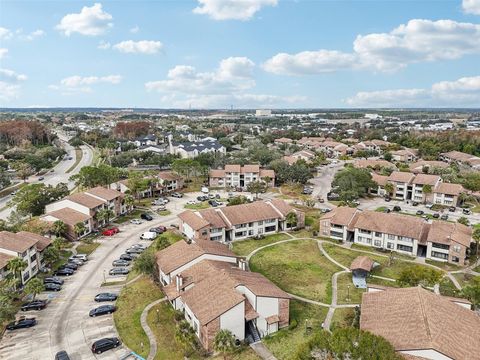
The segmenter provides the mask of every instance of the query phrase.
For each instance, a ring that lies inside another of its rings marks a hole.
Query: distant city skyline
[[[142,2],[110,1],[95,2],[73,1],[11,1],[2,1],[0,20],[0,107],[86,107],[216,109],[269,108],[365,108],[384,107],[407,108],[424,107],[475,108],[480,106],[480,0],[414,1],[304,1],[250,0],[146,1]]]

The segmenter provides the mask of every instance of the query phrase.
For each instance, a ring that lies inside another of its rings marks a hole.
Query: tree
[[[19,178],[20,178],[25,182],[28,177],[33,174],[33,170],[28,164],[24,163],[19,163],[19,164],[15,166],[16,173]]]
[[[170,246],[170,242],[166,236],[160,236],[155,242],[155,250],[158,251],[162,250]]]
[[[15,195],[9,203],[11,207],[16,206],[16,211],[23,216],[38,216],[44,213],[45,206],[50,203],[66,196],[70,193],[66,184],[61,183],[55,186],[47,185],[40,183],[24,185]]]
[[[474,278],[472,283],[466,286],[462,289],[461,294],[470,301],[472,302],[474,309],[477,309],[480,305],[480,280],[477,276],[477,278]]]
[[[233,197],[229,199],[228,198],[228,202],[227,206],[230,206],[244,204],[248,203],[248,199],[245,196],[241,195],[239,196]]]
[[[128,193],[129,194],[125,194],[124,200],[126,207],[127,205],[127,210],[130,211],[130,210],[133,206],[135,200],[133,196],[132,195]]]
[[[122,171],[119,169],[110,166],[108,165],[103,164],[96,166],[86,166],[82,167],[78,174],[71,176],[69,180],[73,180],[78,187],[83,188],[90,188],[98,186],[105,186],[109,185],[114,182],[118,181],[122,175]]]
[[[17,287],[18,281],[17,275],[27,268],[28,265],[26,261],[21,258],[17,257],[10,259],[7,263],[7,267],[9,271],[13,274],[13,277],[15,281],[14,284],[14,288],[16,291]]]
[[[475,241],[476,245],[475,253],[477,256],[478,252],[479,245],[480,239],[480,227],[477,227],[473,230],[472,237]]]
[[[64,235],[67,231],[67,226],[64,222],[60,220],[56,220],[53,224],[52,226],[52,230],[56,237],[60,237]]]
[[[248,191],[253,194],[255,194],[255,198],[258,199],[258,194],[266,191],[266,187],[265,183],[258,181],[251,181],[247,186],[247,191]]]
[[[332,187],[337,187],[336,191],[339,195],[341,200],[345,202],[355,200],[368,194],[369,189],[376,187],[376,183],[373,181],[370,173],[367,169],[348,167],[337,172],[332,183]]]
[[[110,219],[115,215],[113,211],[109,208],[103,208],[96,213],[96,217],[98,221],[103,221],[107,224],[111,223],[110,222]]]
[[[457,221],[457,222],[466,226],[470,225],[469,224],[469,222],[468,218],[464,217],[466,216],[461,216]]]
[[[148,189],[149,185],[148,179],[145,179],[142,173],[131,171],[128,176],[128,187],[131,192],[136,199],[139,199],[142,192]]]
[[[298,219],[297,215],[293,210],[286,215],[286,222],[288,226],[289,224],[291,228],[295,228],[297,225]]]
[[[62,237],[55,237],[52,242],[53,247],[54,247],[59,251],[63,250],[65,248],[66,244],[66,239]]]
[[[385,152],[383,156],[383,158],[387,161],[391,161],[392,159],[392,154],[389,152]]]
[[[83,222],[79,222],[75,224],[73,230],[78,239],[80,237],[86,232],[87,229],[84,223]]]
[[[399,284],[403,286],[416,286],[420,285],[427,286],[432,286],[440,280],[442,276],[441,272],[438,271],[432,268],[420,265],[417,265],[406,268],[400,272],[398,280]]]
[[[34,278],[27,282],[27,283],[24,290],[26,294],[33,295],[33,300],[35,300],[36,295],[40,294],[45,288],[43,282],[38,278]]]
[[[231,331],[226,329],[218,331],[214,338],[213,347],[216,351],[223,355],[223,358],[226,359],[228,354],[232,354],[236,349],[235,338]]]
[[[195,339],[195,335],[190,325],[186,320],[182,320],[176,325],[175,334],[175,340],[182,346],[184,351],[184,355],[187,356],[190,351],[189,351],[192,347],[192,345]]]
[[[43,258],[46,264],[50,267],[57,261],[59,260],[60,256],[59,250],[54,246],[48,246],[44,251]]]
[[[390,196],[392,195],[394,190],[394,186],[391,182],[387,182],[384,186],[384,188],[386,192],[387,195]]]
[[[424,184],[422,188],[422,191],[424,195],[424,200],[425,204],[427,200],[427,195],[431,194],[433,190],[432,187],[432,185],[428,184]]]
[[[143,274],[148,275],[153,277],[155,272],[155,254],[151,251],[145,251],[135,260],[134,264],[133,269],[138,272]]]

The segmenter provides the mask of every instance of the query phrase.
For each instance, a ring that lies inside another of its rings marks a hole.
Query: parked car
[[[116,307],[113,305],[102,305],[98,307],[91,310],[90,309],[89,315],[90,317],[94,317],[102,315],[110,314],[116,311]]]
[[[157,236],[158,235],[157,232],[147,231],[149,232],[145,232],[140,235],[140,239],[145,240],[149,240],[153,241]]]
[[[60,351],[56,353],[54,360],[71,360],[67,352],[65,351]]]
[[[134,257],[132,255],[124,253],[120,255],[119,259],[123,260],[132,261],[134,260]]]
[[[215,195],[213,193],[209,193],[211,194],[208,194],[208,198],[211,199],[215,199]]]
[[[464,209],[466,208],[462,209],[462,213],[466,215],[471,215],[472,213],[470,209]]]
[[[120,340],[116,337],[112,337],[114,338],[103,338],[94,342],[91,347],[91,350],[93,353],[100,354],[107,350],[115,348],[121,345],[121,344]]]
[[[391,201],[391,197],[387,196],[385,196],[384,201],[386,202],[390,202]]]
[[[61,268],[68,268],[74,270],[74,271],[78,269],[78,265],[74,263],[71,262],[67,262],[67,263],[61,266]]]
[[[41,175],[38,179],[38,181],[43,181],[44,179],[43,175],[42,177]]]
[[[45,283],[44,286],[45,291],[60,291],[62,288],[62,286],[58,284],[54,283]]]
[[[196,200],[188,200],[187,203],[187,205],[194,205],[198,204],[198,201]]]
[[[417,210],[416,213],[416,215],[423,215],[424,213],[425,212],[421,210]]]
[[[173,197],[178,198],[182,198],[183,196],[183,194],[176,192],[175,192],[170,195]]]
[[[397,205],[393,207],[393,211],[398,212],[402,211],[401,210],[401,207]]]
[[[427,207],[425,208],[431,209],[433,206],[433,204],[429,203],[425,205]]]
[[[338,200],[340,196],[339,194],[333,192],[329,192],[327,195],[327,200],[331,201],[332,200]]]
[[[331,211],[331,209],[327,208],[321,208],[320,211],[322,213],[327,213]]]
[[[52,275],[57,276],[70,276],[74,274],[74,271],[72,269],[68,268],[60,268]]]
[[[138,219],[133,219],[129,221],[131,222],[130,223],[138,225],[142,224],[142,221]]]
[[[440,214],[438,213],[434,213],[432,216],[432,217],[438,219],[436,218],[440,218]]]
[[[455,212],[456,211],[456,207],[454,206],[450,206],[448,209],[449,212]]]
[[[412,204],[412,206],[417,206],[420,204],[417,202],[413,201]]]
[[[35,300],[25,303],[21,306],[21,310],[23,311],[36,310],[41,310],[45,308],[47,304],[48,303],[44,300],[36,299],[38,300]]]
[[[126,260],[119,259],[112,261],[112,266],[117,267],[125,267],[130,265],[130,262]]]
[[[142,251],[143,252],[147,247],[148,246],[138,243],[133,245],[129,248],[134,249],[138,249]]]
[[[448,214],[444,214],[440,216],[441,220],[446,220],[444,221],[448,220],[449,217]]]
[[[167,210],[165,205],[161,205],[155,210],[159,211],[163,211]]]
[[[206,201],[208,200],[208,196],[202,195],[201,195],[197,197],[197,200],[201,202]]]
[[[6,328],[8,330],[15,330],[19,329],[32,327],[36,325],[38,321],[34,318],[22,318],[20,319],[12,322],[7,325]]]
[[[60,351],[56,353],[54,360],[71,360],[67,352],[65,351]]]
[[[51,283],[53,283],[59,285],[63,285],[64,281],[63,279],[56,277],[47,277],[43,279],[44,284]]]
[[[88,255],[86,254],[75,254],[77,255],[73,255],[68,259],[79,259],[85,262],[88,261]]]
[[[129,273],[129,269],[121,267],[117,268],[114,268],[109,271],[109,275],[127,275]]]
[[[392,211],[388,208],[386,208],[382,211],[385,213],[389,213]]]
[[[151,232],[154,232],[158,234],[162,234],[163,233],[168,229],[164,226],[157,226],[159,227],[155,227],[148,230]]]
[[[102,233],[103,236],[112,236],[119,232],[119,229],[115,227],[111,228],[109,228],[104,230]]]
[[[153,219],[153,218],[150,214],[146,213],[142,213],[140,217],[141,217],[141,219],[148,221],[152,221]]]
[[[204,186],[201,188],[201,192],[207,194],[209,193],[209,191],[208,187]]]
[[[216,200],[209,200],[208,203],[210,205],[213,207],[216,207],[220,205]]]
[[[111,293],[100,293],[96,295],[94,299],[97,302],[114,301],[118,298],[117,294]]]
[[[78,259],[70,259],[69,258],[68,263],[72,263],[77,265],[78,266],[83,266],[84,264],[84,262],[82,260]]]

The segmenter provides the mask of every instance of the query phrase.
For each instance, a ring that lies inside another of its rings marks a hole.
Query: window
[[[374,246],[376,247],[380,247],[382,246],[382,242],[379,240],[374,240]]]
[[[457,262],[458,263],[459,262],[459,258],[455,256],[452,256],[452,262]]]
[[[394,243],[388,242],[387,243],[387,249],[394,249]]]
[[[359,229],[359,232],[365,234],[371,234],[371,231],[363,229]]]
[[[410,252],[410,254],[413,250],[414,249],[410,246],[409,246],[398,244],[397,246],[397,250],[408,252]]]
[[[409,242],[411,242],[409,243],[413,242],[413,239],[409,237],[398,236],[398,241]]]
[[[263,225],[263,221],[258,221],[258,225]]]
[[[271,232],[276,230],[276,226],[269,226],[265,227],[265,232]]]
[[[249,230],[248,233],[249,236],[251,236],[255,233],[254,232],[253,230]]]
[[[389,234],[388,237],[389,240],[395,240],[395,235],[393,235]]]
[[[432,247],[435,248],[448,250],[449,249],[449,245],[436,243],[432,243]]]
[[[208,230],[203,230],[201,233],[202,236],[206,236],[208,234]]]
[[[458,253],[459,252],[461,251],[461,246],[459,245],[454,245],[453,248],[454,251]]]
[[[249,227],[253,227],[254,223],[252,222],[248,224]]]
[[[431,256],[439,259],[447,260],[448,258],[448,254],[438,252],[434,251],[431,251]]]
[[[33,262],[37,259],[37,255],[35,254],[30,257],[30,261]]]
[[[375,236],[377,237],[381,237],[382,235],[382,233],[380,232],[375,232]]]
[[[343,238],[343,233],[334,231],[330,231],[330,236],[339,238]],[[328,234],[327,230],[325,233],[326,234]]]
[[[28,280],[30,276],[29,272],[26,272],[23,276],[23,280],[24,282]]]
[[[235,237],[241,237],[246,236],[247,232],[246,234],[246,231],[240,231],[242,232],[237,232],[235,233]]]

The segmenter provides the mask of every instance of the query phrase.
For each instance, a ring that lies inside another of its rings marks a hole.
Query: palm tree
[[[189,348],[191,348],[194,340],[194,335],[193,330],[190,325],[186,320],[182,320],[177,324],[175,334],[175,340],[183,347],[184,351],[184,355],[187,356],[189,352]]]
[[[480,228],[475,228],[473,232],[472,237],[475,240],[476,244],[476,248],[475,252],[476,256],[478,254],[478,250],[480,241]]]
[[[50,266],[57,261],[60,257],[59,251],[57,248],[53,246],[49,246],[44,252],[43,254],[43,258],[46,264]]]
[[[18,280],[17,275],[19,273],[26,269],[28,265],[26,261],[21,258],[17,257],[14,258],[8,261],[7,265],[8,271],[9,269],[12,273],[15,280],[14,288],[17,289]]]
[[[62,221],[60,220],[58,220],[54,222],[52,226],[52,230],[57,237],[59,237],[63,235],[67,232],[67,225]]]
[[[131,210],[133,205],[134,205],[135,200],[133,196],[130,194],[126,194],[125,193],[124,202],[127,207],[127,212]]]
[[[25,287],[25,293],[31,295],[33,295],[33,300],[35,300],[36,295],[40,294],[45,288],[43,282],[38,278],[34,278],[29,281],[28,282]]]
[[[96,213],[96,216],[97,220],[103,221],[107,224],[109,224],[111,218],[115,215],[113,211],[109,208],[103,208]]]
[[[74,225],[74,232],[78,238],[83,234],[84,234],[87,229],[86,228],[85,224],[83,222],[79,222]]]
[[[426,203],[427,199],[427,195],[432,193],[432,186],[429,184],[424,184],[422,188],[422,191],[425,196],[424,197],[424,203]]]
[[[384,190],[385,190],[388,196],[391,196],[394,190],[394,186],[391,182],[387,182],[384,186]]]
[[[233,334],[228,329],[224,329],[222,330],[218,331],[214,339],[213,346],[214,349],[223,355],[223,358],[226,359],[228,354],[232,354],[235,350],[235,338]]]
[[[290,212],[286,215],[286,222],[289,226],[290,224],[290,228],[293,228],[297,226],[297,222],[298,220],[297,215],[294,211]]]
[[[58,251],[62,250],[65,246],[66,244],[66,240],[62,237],[55,237],[52,242],[53,247],[57,249]]]

